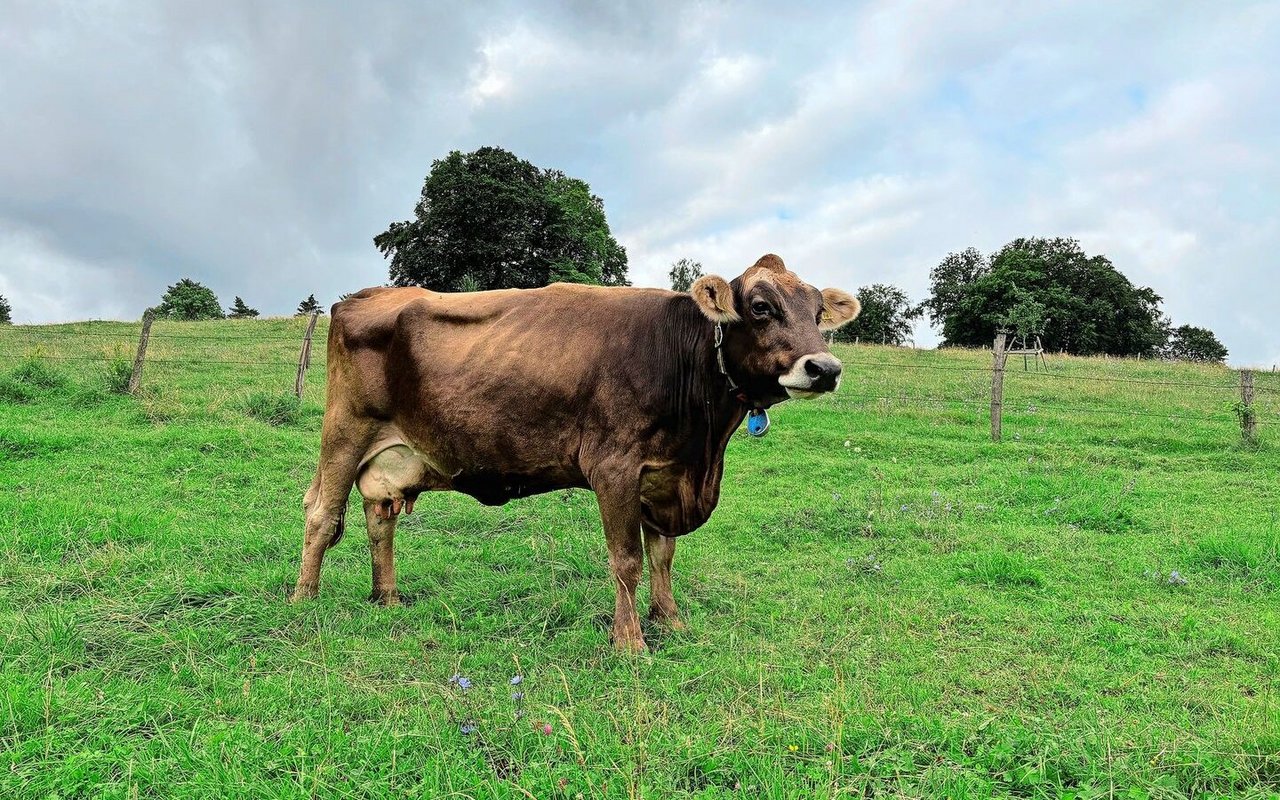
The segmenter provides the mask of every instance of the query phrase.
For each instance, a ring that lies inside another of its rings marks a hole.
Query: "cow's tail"
[[[345,519],[347,511],[347,507],[345,503],[339,511],[336,523],[335,532],[326,546],[326,550],[333,547],[341,541],[345,533]]]

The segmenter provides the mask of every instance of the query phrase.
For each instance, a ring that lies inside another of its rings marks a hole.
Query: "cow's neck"
[[[734,388],[731,380],[720,371],[716,356],[715,325],[700,312],[690,298],[683,296],[674,300],[669,319],[670,324],[662,327],[663,344],[668,356],[664,361],[669,365],[668,386],[676,388],[670,395],[672,414],[684,424],[696,429],[688,431],[702,441],[706,453],[716,462],[722,458],[730,436],[741,424],[750,406],[738,397],[742,390]]]

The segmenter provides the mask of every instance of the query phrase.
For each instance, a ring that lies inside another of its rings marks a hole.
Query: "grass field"
[[[108,391],[121,374],[101,360],[130,355],[138,326],[110,322],[0,331],[0,797],[418,797],[497,798],[692,797],[1277,797],[1280,777],[1280,379],[1259,374],[1260,444],[1242,446],[1232,402],[1236,376],[1223,368],[1051,357],[1048,375],[1009,364],[1004,442],[988,439],[989,353],[844,346],[846,377],[838,397],[777,407],[766,439],[733,438],[719,511],[677,549],[674,584],[688,630],[648,630],[651,656],[617,656],[607,640],[614,595],[592,494],[564,491],[488,509],[461,495],[425,496],[397,537],[400,586],[413,602],[391,610],[369,604],[369,556],[358,526],[327,557],[318,601],[287,605],[301,544],[301,498],[314,469],[323,399],[323,346],[300,410],[289,404],[300,321],[157,323],[140,398]]]

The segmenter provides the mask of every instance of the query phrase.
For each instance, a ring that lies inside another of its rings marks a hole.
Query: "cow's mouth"
[[[803,356],[796,361],[788,372],[778,378],[779,383],[786,391],[789,397],[797,399],[811,399],[823,394],[835,391],[838,387],[842,369],[841,362],[829,353],[816,353]]]
[[[787,387],[784,387],[789,398],[793,399],[810,400],[818,397],[829,392],[825,391],[817,391]]]

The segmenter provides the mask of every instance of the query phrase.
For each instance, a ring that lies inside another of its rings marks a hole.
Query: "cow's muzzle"
[[[785,388],[789,396],[795,398],[811,398],[823,393],[835,391],[838,387],[842,368],[841,362],[830,353],[815,353],[804,356],[797,360],[790,370],[779,378],[780,385]]]

